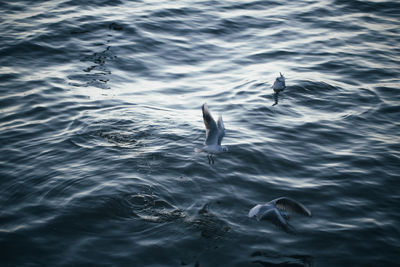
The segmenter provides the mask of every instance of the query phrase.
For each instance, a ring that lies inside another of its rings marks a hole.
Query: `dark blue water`
[[[395,266],[400,259],[400,136],[400,3],[396,1],[291,1],[287,0],[275,1],[80,1],[72,0],[32,1],[23,0],[0,2],[0,266],[361,266]],[[267,202],[281,196],[291,197],[303,203],[314,215],[310,218],[294,215],[291,222],[298,234],[287,234],[269,222],[248,219],[246,214],[255,204]],[[209,165],[206,155],[194,152],[194,148],[202,146],[205,134],[200,106],[206,101],[214,117],[223,114],[226,130],[224,141],[230,152],[215,156],[215,165]],[[271,88],[280,71],[285,75],[287,88],[276,95]]]

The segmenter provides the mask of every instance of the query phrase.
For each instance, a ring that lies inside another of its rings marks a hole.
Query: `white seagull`
[[[213,155],[229,151],[227,147],[221,145],[222,140],[225,134],[225,128],[223,123],[222,116],[219,116],[217,124],[208,109],[206,102],[202,106],[203,120],[205,125],[206,131],[206,138],[204,143],[204,147],[200,149],[195,149],[196,152],[201,152],[203,151],[208,153],[207,157],[209,161],[209,164],[214,164],[214,160]]]
[[[285,82],[285,78],[280,72],[280,77],[277,77],[272,87],[275,91],[281,91],[285,89],[286,87]]]
[[[288,233],[295,233],[295,229],[288,223],[289,218],[289,212],[292,212],[311,217],[312,215],[310,211],[306,207],[300,203],[290,198],[284,197],[280,197],[269,202],[265,204],[261,204],[257,205],[250,210],[248,216],[250,218],[256,217],[257,220],[268,220],[283,230]]]

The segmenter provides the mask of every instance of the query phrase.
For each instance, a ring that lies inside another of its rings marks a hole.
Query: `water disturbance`
[[[400,184],[400,2],[383,0],[221,1],[108,0],[90,1],[64,0],[40,1],[15,0],[0,3],[0,252],[0,266],[392,266],[398,264],[400,247]],[[312,217],[291,215],[290,222],[297,234],[288,234],[269,222],[247,218],[250,208],[280,197],[289,197],[301,203],[311,211]],[[203,147],[205,132],[201,108],[205,102],[216,121],[221,114],[226,130],[223,142],[230,150],[214,156],[215,164],[209,164],[206,153],[196,153],[194,149]],[[286,79],[286,89],[275,93],[272,87],[280,72]]]

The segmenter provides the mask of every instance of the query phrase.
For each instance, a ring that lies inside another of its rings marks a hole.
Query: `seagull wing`
[[[218,121],[218,125],[217,123],[218,129],[218,145],[221,145],[222,140],[225,134],[225,129],[224,124],[222,118],[222,116],[219,116]]]
[[[208,109],[207,105],[205,104],[203,104],[202,109],[203,115],[203,119],[206,129],[206,136],[205,145],[210,145],[217,144],[218,140],[218,128],[216,123]]]
[[[278,227],[284,231],[288,233],[292,233],[293,235],[296,231],[295,230],[280,213],[276,208],[268,209],[268,210],[262,214],[261,219],[270,221],[271,222]]]
[[[303,215],[308,216],[312,216],[311,212],[303,205],[300,203],[290,198],[285,197],[281,197],[271,201],[271,202],[275,204],[276,208],[280,210],[294,212]]]
[[[249,218],[253,218],[254,216],[258,215],[260,210],[262,207],[263,206],[259,204],[257,205],[250,210],[248,216]]]

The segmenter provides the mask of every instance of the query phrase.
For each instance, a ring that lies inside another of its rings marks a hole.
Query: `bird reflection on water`
[[[274,106],[278,104],[279,100],[279,95],[280,91],[275,91],[273,96],[274,98],[274,104],[271,106]]]

